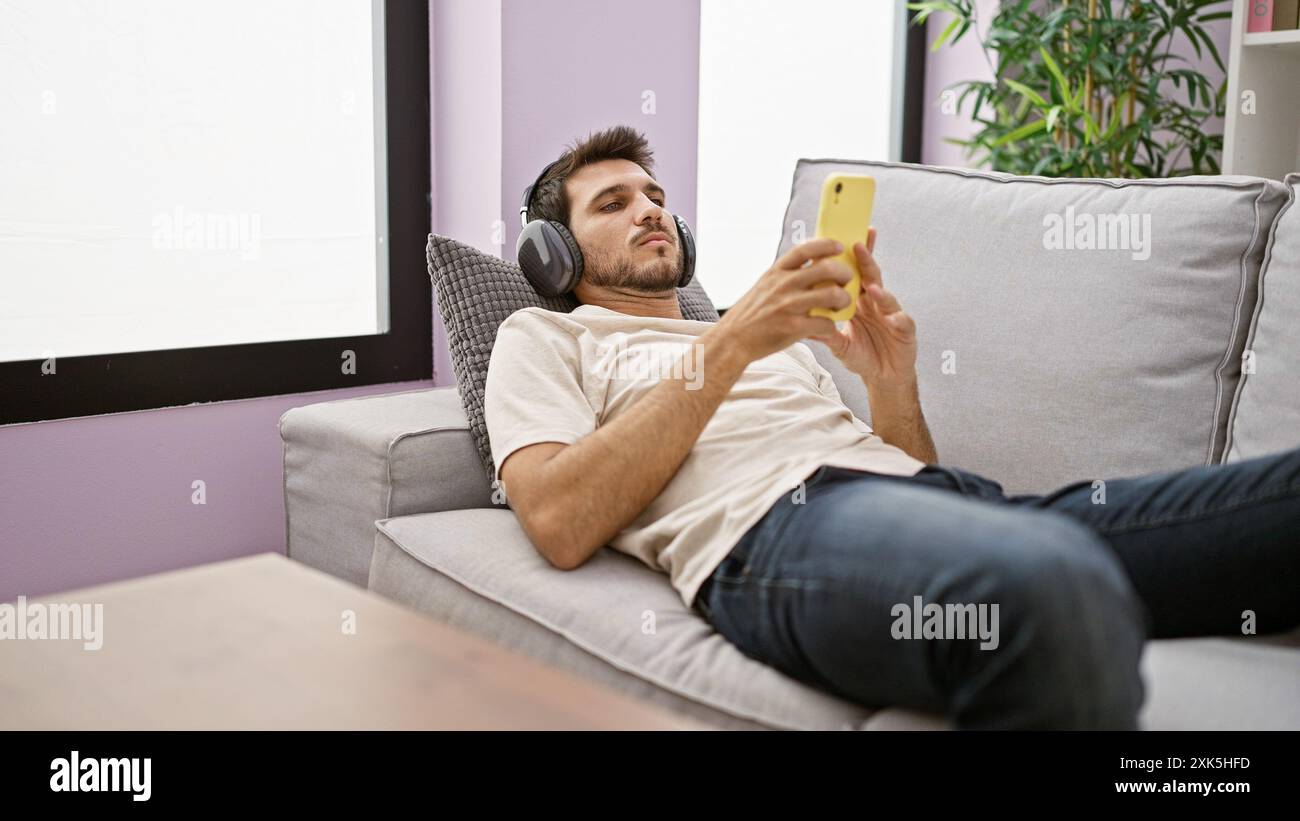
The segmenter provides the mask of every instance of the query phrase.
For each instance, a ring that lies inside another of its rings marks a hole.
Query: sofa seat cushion
[[[405,516],[379,521],[370,573],[371,589],[430,615],[606,685],[724,729],[948,729],[952,724],[942,717],[894,707],[873,710],[803,684],[741,653],[673,592],[665,576],[614,550],[603,549],[579,569],[567,572],[554,569],[532,547],[511,510],[474,509]],[[1146,729],[1300,728],[1300,701],[1294,685],[1300,678],[1300,631],[1284,636],[1243,639],[1190,639],[1149,642],[1141,664],[1149,694],[1139,720]]]
[[[807,686],[743,654],[694,611],[688,610],[667,582],[667,578],[630,557],[605,547],[576,571],[554,569],[531,545],[512,511],[502,508],[465,510],[391,518],[379,521],[375,555],[370,572],[372,590],[418,607],[420,586],[430,582],[404,562],[392,568],[394,548],[409,555],[430,571],[453,581],[467,594],[477,596],[539,628],[526,634],[515,628],[507,642],[544,661],[560,655],[555,643],[569,644],[611,667],[686,701],[765,727],[785,729],[837,729],[862,726],[874,711]],[[468,627],[500,641],[508,636],[481,621]],[[454,605],[445,591],[434,615],[445,616]]]

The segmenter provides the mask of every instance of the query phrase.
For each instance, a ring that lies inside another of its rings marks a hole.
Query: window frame
[[[424,253],[431,224],[430,87],[429,13],[427,0],[393,3],[384,1],[387,188],[388,226],[384,240],[388,249],[389,331],[379,334],[184,348],[54,358],[52,373],[48,373],[45,358],[0,362],[0,425],[15,424],[427,379],[432,377],[432,293]],[[351,374],[344,371],[346,351],[353,353],[355,368]]]

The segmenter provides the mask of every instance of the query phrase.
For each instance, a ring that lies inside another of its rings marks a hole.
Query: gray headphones
[[[528,220],[533,191],[559,159],[546,166],[536,180],[525,189],[520,209],[522,230],[517,241],[517,261],[530,283],[543,295],[556,296],[570,292],[578,285],[583,273],[583,257],[577,241],[563,223],[553,220]],[[693,236],[683,218],[673,214],[677,229],[682,268],[677,287],[684,287],[692,280],[695,264],[695,246]]]

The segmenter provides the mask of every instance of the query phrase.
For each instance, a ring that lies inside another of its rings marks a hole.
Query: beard
[[[682,263],[677,244],[658,248],[660,254],[649,260],[637,262],[625,254],[611,254],[605,253],[584,255],[583,280],[592,285],[642,293],[658,293],[675,288],[680,276]]]

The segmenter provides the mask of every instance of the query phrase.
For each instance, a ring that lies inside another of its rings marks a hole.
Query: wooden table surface
[[[28,600],[28,604],[60,602],[102,604],[102,649],[88,651],[79,640],[0,639],[0,729],[625,729],[656,730],[709,728],[434,620],[408,608],[277,554],[264,554]],[[355,635],[344,631],[345,611],[355,612]]]

